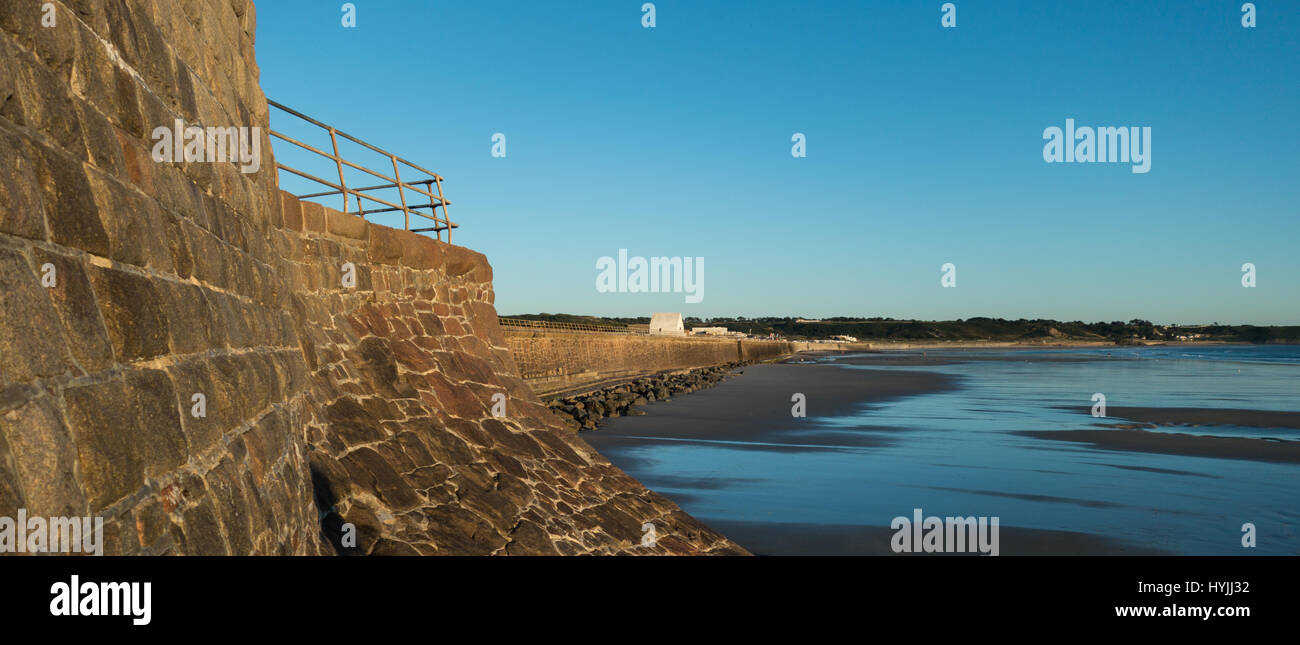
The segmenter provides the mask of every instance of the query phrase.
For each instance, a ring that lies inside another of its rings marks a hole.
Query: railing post
[[[407,205],[404,192],[405,187],[401,179],[400,172],[397,159],[394,155],[390,155],[394,171],[394,175],[398,189],[404,215],[404,230],[410,230],[410,211]]]
[[[439,202],[442,206],[443,212],[443,219],[446,226],[447,234],[447,241],[449,245],[452,240],[452,229],[445,200],[443,196],[443,192],[441,182],[441,177],[435,174],[434,178],[438,188],[438,192]],[[437,209],[433,208],[435,223],[437,222]],[[440,232],[437,239],[441,240]]]
[[[346,215],[348,211],[348,193],[344,178],[343,166],[337,143],[336,131],[332,126],[329,129],[334,157],[337,167],[343,200],[343,211]],[[358,196],[358,212],[360,213],[363,209]]]

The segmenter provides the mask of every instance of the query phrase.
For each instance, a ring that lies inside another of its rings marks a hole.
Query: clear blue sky
[[[494,266],[498,310],[503,314],[541,311],[626,316],[678,310],[687,315],[886,316],[935,320],[974,316],[1300,325],[1300,1],[1259,0],[1256,29],[1241,28],[1240,1],[956,0],[958,28],[940,27],[940,0],[725,2],[660,0],[653,30],[641,27],[641,1],[469,2],[356,0],[357,27],[342,27],[339,1],[259,0],[257,50],[263,89],[272,98],[443,174],[459,243],[486,254]],[[1090,126],[1151,126],[1153,155],[1150,173],[1134,175],[1126,164],[1050,164],[1043,162],[1043,130],[1068,119]],[[686,305],[682,294],[598,293],[596,261],[622,248],[631,255],[705,257],[705,299]],[[940,287],[940,265],[957,265],[957,288]],[[1241,287],[1241,264],[1257,265],[1257,288]],[[807,158],[790,156],[794,132],[807,134]],[[490,156],[495,132],[507,136],[507,157]],[[290,162],[285,143],[276,156]]]

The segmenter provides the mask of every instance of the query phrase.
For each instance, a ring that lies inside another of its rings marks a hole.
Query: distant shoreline
[[[1036,341],[993,341],[977,340],[925,341],[881,340],[861,341],[855,345],[868,345],[870,349],[856,350],[870,352],[886,350],[937,349],[1067,349],[1086,347],[1130,348],[1162,346],[1179,347],[1220,346],[1228,345],[1239,346],[1249,346],[1257,344],[1244,341],[1158,341],[1142,340],[1129,343],[1118,343],[1108,340],[1066,340],[1055,339]],[[1282,345],[1300,345],[1300,341],[1288,342],[1264,343],[1271,346]],[[832,350],[822,350],[818,349],[803,353],[813,353],[823,351],[830,353],[843,353]]]

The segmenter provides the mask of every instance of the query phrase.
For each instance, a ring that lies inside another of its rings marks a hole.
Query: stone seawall
[[[632,335],[592,332],[544,331],[506,328],[504,334],[511,353],[523,378],[536,393],[542,396],[584,389],[593,389],[601,385],[667,370],[697,368],[747,360],[760,361],[787,355],[811,347],[806,343],[742,339]]]
[[[254,7],[248,0],[56,0],[54,26],[42,27],[42,2],[7,3],[0,15],[0,515],[104,516],[108,554],[553,553],[744,553],[610,464],[559,423],[524,383],[497,322],[488,260],[476,252],[377,225],[279,193],[253,50]],[[151,132],[180,118],[187,124],[261,127],[261,171],[245,174],[229,163],[153,162]],[[658,543],[641,547],[644,523],[655,523]],[[341,547],[340,535],[354,528],[357,547]]]

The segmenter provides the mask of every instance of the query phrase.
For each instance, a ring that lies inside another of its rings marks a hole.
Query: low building
[[[727,327],[693,327],[690,332],[695,335],[704,335],[725,336],[729,333]]]
[[[680,336],[685,335],[685,330],[682,315],[679,313],[653,313],[649,327],[649,333],[652,335],[675,335]]]

